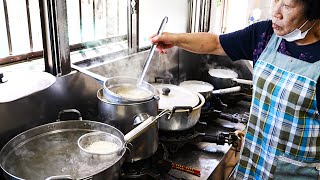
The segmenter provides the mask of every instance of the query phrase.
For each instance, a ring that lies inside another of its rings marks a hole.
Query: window
[[[37,0],[4,0],[0,2],[0,37],[1,41],[0,46],[0,64],[2,64],[20,60],[27,60],[36,57],[42,57],[41,49],[42,51],[42,42],[40,20],[39,6]]]
[[[188,26],[189,3],[188,0],[160,0],[162,1],[156,0],[148,0],[144,1],[140,1],[139,8],[139,48],[143,48],[150,45],[148,38],[151,35],[157,32],[160,26],[162,20],[166,15],[168,18],[168,22],[165,27],[164,31],[171,32],[185,32],[189,31],[185,28]]]
[[[117,52],[128,48],[127,37],[127,0],[66,0],[67,6],[67,16],[69,40],[72,61],[79,61],[84,59],[109,53]],[[0,3],[0,65],[21,61],[39,59],[42,61],[43,52],[41,24],[40,17],[39,0],[2,0]]]
[[[210,26],[210,31],[220,34],[221,33],[226,33],[235,31],[243,28],[253,23],[264,20],[269,19],[271,14],[270,15],[271,1],[269,0],[266,1],[262,0],[213,0],[212,12],[214,12],[211,17],[212,20]]]
[[[127,34],[127,0],[67,0],[68,32],[69,30],[69,42],[71,46],[71,56],[71,61],[74,62],[80,61],[84,59],[88,59],[103,55],[112,53],[128,49]],[[82,51],[73,51],[79,49]]]

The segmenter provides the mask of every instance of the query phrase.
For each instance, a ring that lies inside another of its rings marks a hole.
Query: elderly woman
[[[254,84],[250,118],[247,128],[243,150],[235,174],[235,179],[318,179],[320,172],[320,118],[318,110],[320,106],[320,85],[319,81],[320,67],[320,0],[274,0],[272,6],[272,20],[257,23],[239,31],[218,36],[210,33],[175,34],[171,33],[164,33],[159,36],[152,36],[151,41],[157,45],[158,50],[163,53],[169,48],[176,46],[192,52],[207,54],[228,55],[232,60],[245,59],[253,60],[254,64],[253,82]]]

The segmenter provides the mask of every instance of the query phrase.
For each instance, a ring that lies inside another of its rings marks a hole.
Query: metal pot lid
[[[184,81],[179,84],[180,87],[183,87],[187,89],[191,90],[195,92],[199,92],[199,93],[212,91],[214,88],[211,84],[203,81],[193,80],[186,80],[188,81]]]
[[[220,78],[238,78],[238,74],[234,71],[229,69],[210,69],[208,73],[211,75],[209,76]]]
[[[182,106],[187,106],[196,107],[199,103],[199,97],[193,92],[185,88],[178,86],[170,84],[153,84],[153,85],[159,92],[160,96],[159,105],[159,109],[173,109],[173,107]]]
[[[17,100],[35,93],[44,90],[48,88],[54,84],[56,80],[56,77],[46,72],[23,71],[19,72],[10,72],[0,73],[0,94],[6,94],[1,96],[0,97],[0,103],[5,103]]]

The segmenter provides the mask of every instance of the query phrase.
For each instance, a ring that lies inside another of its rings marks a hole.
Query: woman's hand
[[[158,52],[162,53],[166,53],[166,49],[172,48],[175,44],[176,39],[175,34],[171,33],[170,33],[165,32],[158,36],[157,35],[157,34],[152,35],[149,39],[152,43],[156,45]]]
[[[245,133],[244,132],[240,130],[237,130],[234,132],[235,134],[236,135],[240,138],[244,138]]]

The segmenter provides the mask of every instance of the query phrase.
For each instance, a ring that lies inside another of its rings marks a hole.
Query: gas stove
[[[213,96],[205,102],[207,103],[203,107],[199,121],[195,126],[187,130],[179,131],[159,131],[159,139],[160,143],[157,152],[151,157],[147,159],[132,163],[126,163],[122,166],[121,175],[121,179],[208,179],[213,172],[219,165],[230,151],[234,152],[236,156],[240,149],[240,139],[234,133],[234,131],[244,129],[249,117],[249,113],[250,101],[241,98],[231,101],[227,101],[219,96]],[[237,95],[238,98],[243,95]]]

